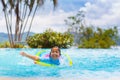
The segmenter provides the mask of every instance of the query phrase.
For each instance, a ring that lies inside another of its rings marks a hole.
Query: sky
[[[65,23],[64,20],[68,18],[66,17],[73,16],[77,13],[77,12],[81,10],[85,11],[85,21],[87,25],[93,25],[97,27],[100,26],[98,27],[104,28],[116,26],[120,29],[120,0],[58,0],[58,5],[56,9],[57,10],[53,10],[53,5],[51,1],[50,0],[46,0],[46,2],[44,6],[40,9],[37,12],[32,25],[31,31],[36,33],[40,33],[45,31],[45,30],[50,28],[54,30],[55,31],[61,32],[65,32],[66,31],[68,27]],[[0,32],[7,32],[5,20],[2,10],[2,7],[0,3]],[[26,31],[28,30],[27,28]],[[14,21],[13,22],[14,24]]]

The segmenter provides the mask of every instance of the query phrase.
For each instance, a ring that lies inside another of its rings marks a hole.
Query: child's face
[[[58,59],[60,57],[60,53],[58,48],[54,47],[56,48],[52,48],[51,53],[51,57],[54,59]]]

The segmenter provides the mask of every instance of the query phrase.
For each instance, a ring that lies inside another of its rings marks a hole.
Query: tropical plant
[[[97,29],[93,26],[86,26],[85,23],[85,19],[84,21],[85,15],[84,11],[79,11],[76,15],[68,17],[65,21],[68,26],[69,26],[68,31],[69,32],[74,35],[74,41],[75,45],[79,45],[79,48],[108,48],[113,45],[117,45],[116,44],[118,36],[118,33],[116,25],[114,28],[103,29],[98,27]]]
[[[80,42],[79,48],[109,48],[113,45],[116,45],[116,43],[118,36],[118,32],[116,27],[112,28],[106,29],[97,28],[97,31],[94,31],[93,28],[86,28],[85,32],[83,32],[83,35],[85,36],[81,37],[80,41],[81,43]]]
[[[61,33],[55,32],[49,29],[50,30],[47,30],[43,33],[39,34],[35,34],[35,35],[28,38],[27,41],[28,45],[33,48],[50,48],[54,46],[58,46],[62,48],[67,48],[71,46],[73,42],[73,36],[70,34],[66,32],[65,33]]]
[[[78,13],[76,15],[68,17],[69,18],[65,19],[65,23],[69,26],[68,32],[74,32],[79,33],[81,28],[82,28],[84,24],[85,12],[83,11],[78,11]]]
[[[74,35],[74,41],[75,45],[79,44],[80,38],[81,37],[80,34],[84,31],[85,23],[85,19],[84,21],[85,16],[85,12],[83,11],[77,11],[79,12],[75,15],[68,17],[65,21],[65,22],[68,26],[69,28],[68,27],[68,32]]]
[[[3,42],[5,43],[0,43],[0,48],[10,48],[10,43],[8,42]],[[25,48],[25,46],[21,44],[16,44],[15,43],[14,48]]]
[[[22,39],[23,34],[27,26],[26,26],[29,21],[30,25],[28,25],[28,33],[26,39],[29,35],[29,31],[30,33],[32,23],[36,12],[38,8],[38,7],[42,6],[45,2],[45,0],[1,0],[1,3],[3,7],[4,17],[5,15],[6,26],[8,34],[10,45],[12,47],[14,47],[15,43],[15,41],[21,41]],[[55,7],[57,4],[57,0],[52,0]],[[13,21],[15,16],[15,18],[16,18],[14,23]],[[29,17],[32,16],[32,18]],[[15,35],[12,34],[15,33]]]

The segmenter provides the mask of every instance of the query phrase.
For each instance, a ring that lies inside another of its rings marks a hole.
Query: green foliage
[[[9,42],[3,42],[5,43],[0,43],[0,48],[6,48],[10,47],[10,46]]]
[[[0,48],[11,48],[10,43],[8,42],[3,42],[5,43],[0,43]],[[20,44],[16,44],[15,43],[14,48],[24,48],[24,45]]]
[[[95,30],[91,27],[87,28],[89,27],[85,28],[83,32],[80,34],[82,35],[80,39],[80,43],[79,48],[109,48],[113,45],[116,45],[116,41],[118,37],[118,32],[116,27],[107,29],[105,30],[106,29],[97,28],[97,31],[93,31]]]
[[[35,48],[50,48],[54,46],[58,46],[62,48],[66,48],[71,46],[73,42],[73,36],[71,34],[67,33],[61,33],[53,32],[53,31],[49,29],[50,30],[47,30],[43,33],[39,34],[35,34],[35,35],[30,37],[27,39],[27,43],[30,47]]]
[[[83,11],[78,11],[78,13],[74,15],[69,17],[66,19],[65,20],[66,25],[68,25],[69,29],[68,27],[68,32],[72,33],[74,36],[74,45],[78,45],[80,42],[81,32],[85,31],[84,30],[85,20],[85,12]]]
[[[65,18],[65,22],[69,27],[68,31],[71,32],[75,32],[79,33],[80,29],[81,28],[82,28],[83,23],[84,25],[85,12],[84,11],[80,11],[75,15],[71,16],[66,19]]]
[[[77,14],[69,17],[65,20],[66,23],[69,27],[68,32],[72,33],[74,36],[74,42],[77,46],[79,43],[79,46],[77,47],[82,48],[109,48],[113,45],[116,45],[117,40],[118,36],[118,31],[116,25],[114,28],[110,28],[105,30],[105,29],[98,28],[95,30],[96,29],[92,26],[89,27],[85,25],[85,18],[84,20],[85,16],[85,12],[83,11],[79,11]]]

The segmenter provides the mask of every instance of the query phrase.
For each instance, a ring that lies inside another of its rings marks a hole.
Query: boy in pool
[[[36,64],[36,61],[40,60],[41,61],[45,62],[56,65],[59,65],[60,63],[59,59],[61,55],[61,52],[59,47],[55,46],[56,47],[52,47],[51,50],[50,54],[49,55],[49,59],[43,59],[37,56],[36,56],[29,54],[28,54],[24,52],[20,52],[21,55],[29,58],[35,61]]]

